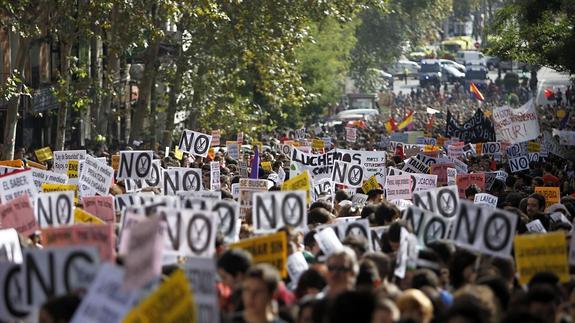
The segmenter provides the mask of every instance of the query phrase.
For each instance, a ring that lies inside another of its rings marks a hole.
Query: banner
[[[449,110],[447,114],[446,135],[448,137],[454,137],[458,138],[466,143],[491,142],[496,141],[495,136],[495,129],[490,119],[484,115],[484,114],[479,108],[474,115],[461,126],[453,117],[453,116]]]
[[[243,249],[251,253],[253,258],[253,263],[269,263],[277,268],[283,278],[287,277],[286,260],[287,262],[287,240],[284,232],[279,232],[279,233],[256,237],[255,238],[245,239],[228,246],[230,249],[237,248]]]
[[[517,143],[537,139],[540,134],[539,122],[534,102],[531,100],[522,106],[516,109],[506,106],[494,109],[493,116],[497,141],[511,143]]]
[[[521,235],[515,237],[514,245],[515,259],[520,283],[526,285],[536,273],[545,272],[551,272],[558,276],[560,281],[564,283],[570,280],[568,263],[567,246],[565,235],[562,231],[552,232],[553,233]]]

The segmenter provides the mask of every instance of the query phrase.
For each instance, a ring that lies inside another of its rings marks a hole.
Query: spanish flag
[[[470,84],[470,91],[474,96],[477,100],[482,101],[484,101],[484,97],[483,95],[472,81]]]
[[[393,132],[397,130],[397,124],[393,117],[390,117],[388,121],[388,122],[385,123],[385,127],[388,133],[389,133]]]
[[[397,130],[401,130],[407,127],[411,124],[413,123],[413,111],[410,111],[406,117],[397,125]]]

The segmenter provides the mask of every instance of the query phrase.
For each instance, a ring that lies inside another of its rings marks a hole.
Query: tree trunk
[[[21,95],[15,95],[7,102],[7,112],[4,129],[4,144],[3,159],[13,159],[14,156],[16,133],[18,118],[18,110],[21,100]],[[29,50],[30,44],[30,40],[27,38],[20,37],[15,67],[14,69],[22,76]],[[22,83],[18,88],[19,93],[23,90]]]
[[[71,52],[72,47],[70,43],[66,41],[62,41],[60,47],[60,57],[61,65],[60,76],[64,82],[62,91],[67,95],[68,95],[70,79],[70,72],[69,59]],[[57,134],[55,146],[55,150],[65,150],[66,134],[66,129],[68,109],[68,103],[65,101],[61,103],[61,104],[58,110],[57,129]]]
[[[131,127],[131,96],[130,77],[130,73],[131,64],[128,64],[124,58],[121,63],[121,72],[120,76],[121,80],[121,97],[123,98],[121,101],[121,112],[124,119],[124,125],[123,134],[121,130],[118,138],[119,140],[128,141]],[[119,126],[121,127],[121,121],[122,117],[118,118],[119,122]]]
[[[91,110],[91,123],[86,126],[90,128],[91,139],[95,139],[96,135],[101,134],[99,124],[100,126],[101,119],[105,119],[100,113],[102,109],[102,98],[100,92],[103,86],[102,69],[102,40],[98,30],[95,30],[96,35],[91,39],[91,74],[92,82],[91,95],[92,99]]]
[[[182,82],[184,71],[184,64],[185,60],[180,55],[176,66],[176,70],[172,86],[170,90],[168,102],[168,106],[166,114],[166,126],[164,132],[163,131],[162,147],[171,147],[172,141],[172,137],[175,126],[174,119],[177,107],[177,100],[180,94],[182,86]]]
[[[117,55],[112,51],[109,52],[106,62],[106,72],[107,74],[103,81],[103,88],[106,90],[102,100],[102,104],[99,116],[99,121],[97,125],[97,132],[101,135],[105,136],[108,142],[110,138],[108,138],[109,132],[109,121],[113,118],[112,114],[113,94],[118,81],[120,80],[119,74],[120,70],[120,61]]]

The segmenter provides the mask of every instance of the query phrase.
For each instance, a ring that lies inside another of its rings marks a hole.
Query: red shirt
[[[556,177],[556,176],[549,174],[545,174],[542,178],[545,184],[546,184],[550,182],[557,186],[559,185],[559,178]]]

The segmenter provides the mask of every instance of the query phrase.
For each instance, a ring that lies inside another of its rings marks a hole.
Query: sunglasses
[[[351,268],[345,266],[329,265],[327,267],[328,271],[333,272],[346,273],[351,271]]]

